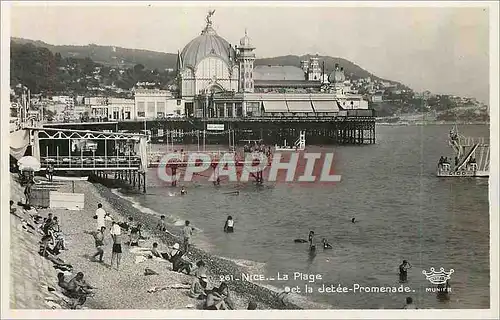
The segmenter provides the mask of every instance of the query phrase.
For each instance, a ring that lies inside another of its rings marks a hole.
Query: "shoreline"
[[[113,193],[111,189],[129,189],[127,186],[116,181],[99,179],[89,179],[89,183],[93,186],[102,197],[105,198],[109,205],[119,212],[126,212],[126,214],[121,214],[123,220],[131,216],[135,221],[142,224],[143,228],[149,234],[160,239],[164,245],[172,245],[177,242],[181,244],[181,239],[176,230],[168,230],[164,234],[154,230],[159,218],[142,212],[133,206],[131,202]],[[303,297],[297,297],[289,296],[285,307],[277,298],[278,293],[272,290],[263,285],[242,280],[226,281],[231,291],[248,300],[256,302],[263,307],[258,309],[299,310],[313,308],[319,308],[313,301],[309,307],[307,302],[303,307],[301,302],[296,300],[302,300]],[[200,260],[205,262],[210,274],[216,278],[217,284],[220,275],[232,275],[234,279],[239,279],[241,274],[246,272],[245,268],[226,258],[218,256],[196,247],[192,246],[188,255],[190,261],[194,262]]]

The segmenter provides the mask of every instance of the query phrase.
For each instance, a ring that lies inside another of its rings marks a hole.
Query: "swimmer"
[[[234,222],[232,216],[228,216],[224,226],[224,232],[229,233],[233,233],[234,231]]]
[[[355,223],[355,219],[354,216],[351,220],[352,223]]]
[[[333,249],[332,245],[328,243],[327,239],[325,238],[322,239],[323,244],[323,248],[326,249]]]
[[[180,194],[182,195],[186,195],[187,193],[187,192],[184,186],[181,188]]]
[[[296,239],[295,238],[294,243],[307,243],[307,240],[303,239]]]

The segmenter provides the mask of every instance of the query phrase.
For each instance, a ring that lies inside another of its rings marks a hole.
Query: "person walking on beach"
[[[113,222],[110,232],[113,240],[113,244],[111,262],[111,266],[112,268],[115,258],[117,262],[117,270],[119,270],[119,266],[120,264],[122,251],[121,240],[121,227],[115,222]]]
[[[105,222],[106,212],[103,208],[102,204],[100,203],[98,203],[98,209],[96,210],[94,218],[97,219],[97,228],[98,232],[103,227],[105,227]]]
[[[95,262],[97,256],[99,256],[99,262],[103,263],[103,256],[104,252],[103,248],[104,244],[104,232],[106,228],[104,226],[98,231],[85,231],[85,233],[92,235],[94,238],[97,251],[92,257],[92,258]]]
[[[193,232],[193,228],[190,226],[190,222],[191,221],[187,220],[185,221],[185,225],[182,232],[183,240],[183,249],[184,253],[187,253],[191,244],[191,240]]]
[[[224,232],[229,233],[233,233],[234,231],[234,222],[232,216],[228,216],[224,226]]]

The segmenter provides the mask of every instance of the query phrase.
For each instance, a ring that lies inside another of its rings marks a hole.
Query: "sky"
[[[167,5],[163,3],[116,4],[108,3],[104,5],[75,3],[71,4],[52,3],[44,5],[34,2],[11,4],[11,36],[43,41],[54,45],[85,45],[90,43],[174,53],[180,50],[203,30],[208,10],[215,9],[213,25],[218,34],[233,44],[237,44],[247,28],[248,35],[256,48],[256,57],[268,57],[286,55],[318,54],[346,58],[379,77],[402,82],[417,91],[429,90],[434,93],[474,97],[487,104],[489,100],[489,11],[487,7],[432,7],[430,3],[422,2],[425,7],[335,7],[328,3],[310,5],[283,2],[271,4],[257,3],[195,3]]]

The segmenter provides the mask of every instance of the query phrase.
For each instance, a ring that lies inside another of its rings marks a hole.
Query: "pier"
[[[267,145],[281,144],[283,140],[294,141],[299,135],[300,131],[305,131],[310,145],[354,145],[375,144],[375,118],[372,110],[345,110],[342,115],[330,116],[288,116],[221,118],[179,118],[134,120],[114,122],[44,124],[45,128],[65,128],[79,130],[107,130],[117,132],[137,132],[150,133],[152,143],[165,143],[167,139],[166,135],[168,131],[176,144],[196,144],[203,131],[210,131],[214,133],[206,137],[206,144],[224,144],[227,140],[228,134],[222,133],[232,131],[232,139],[237,142],[244,140],[260,140]]]

